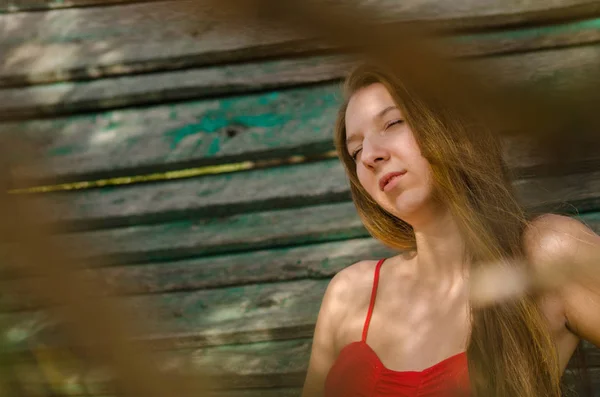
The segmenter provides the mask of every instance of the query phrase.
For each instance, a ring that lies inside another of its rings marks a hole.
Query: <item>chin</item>
[[[394,215],[410,224],[410,220],[416,217],[428,207],[432,204],[432,197],[431,192],[427,189],[410,189],[412,190],[404,191],[398,195],[395,200],[391,204],[392,208],[388,209]]]

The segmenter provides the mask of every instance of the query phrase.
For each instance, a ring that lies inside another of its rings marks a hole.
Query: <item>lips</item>
[[[406,171],[402,171],[400,172],[391,172],[386,174],[382,177],[380,178],[379,182],[379,186],[381,190],[381,191],[385,191],[386,187],[389,183],[393,181],[394,178],[402,176],[406,173]]]

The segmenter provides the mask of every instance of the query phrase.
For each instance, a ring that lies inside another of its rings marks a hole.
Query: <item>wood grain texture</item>
[[[102,6],[131,3],[139,3],[155,1],[158,0],[68,0],[64,1],[58,0],[4,0],[0,5],[0,14],[5,13],[11,13],[29,11],[43,11],[56,9],[80,7]]]
[[[144,226],[140,225],[129,227],[63,235],[58,238],[65,247],[76,246],[81,241],[90,245],[80,253],[91,262],[97,260],[102,264],[129,264],[145,262],[170,260],[195,256],[222,254],[271,248],[293,246],[363,237],[367,234],[351,202],[344,203],[312,206],[282,210],[268,211],[199,219],[189,218],[179,222]]]
[[[323,47],[312,42],[302,35],[280,26],[242,26],[229,23],[223,15],[201,3],[188,1],[178,1],[49,11],[44,13],[25,13],[0,15],[0,26],[4,26],[0,48],[5,57],[0,67],[0,83],[6,85],[61,81],[203,66],[211,64],[318,51]],[[600,14],[597,2],[581,0],[557,0],[550,2],[513,0],[506,2],[491,0],[477,2],[468,0],[450,3],[438,0],[421,0],[402,3],[388,0],[381,0],[367,4],[379,12],[383,21],[435,22],[436,26],[448,29],[459,28],[486,28],[510,25],[576,19]]]
[[[331,277],[349,265],[365,259],[377,259],[394,255],[394,251],[371,238],[362,238],[348,240],[265,250],[229,255],[196,258],[176,261],[104,268],[94,270],[112,286],[128,293],[141,294],[216,288],[227,286],[301,279],[319,279]]]
[[[304,380],[312,342],[311,338],[285,341],[260,343],[237,346],[222,346],[189,351],[185,354],[177,353],[177,357],[186,361],[177,370],[189,373],[199,372],[203,370],[225,381],[215,382],[225,388],[230,389],[253,387],[294,387],[301,386]],[[167,355],[173,356],[171,352]]]
[[[156,104],[209,97],[232,95],[258,91],[273,90],[303,84],[319,83],[340,79],[351,66],[346,59],[330,57],[311,57],[307,58],[217,66],[198,69],[183,70],[153,74],[144,74],[84,82],[75,82],[0,90],[5,99],[0,108],[0,117],[4,120],[18,120],[74,113],[88,112],[132,106]]]
[[[310,355],[312,339],[298,339],[286,341],[257,343],[245,345],[210,347],[198,349],[186,349],[176,352],[165,352],[161,360],[166,371],[174,371],[190,375],[197,373],[209,373],[219,380],[218,384],[221,388],[233,390],[231,396],[252,397],[259,395],[258,392],[267,392],[266,396],[274,395],[274,391],[268,394],[269,389],[239,391],[235,389],[268,387],[272,388],[289,388],[285,390],[276,390],[280,392],[293,393],[295,387],[302,387]],[[564,378],[569,387],[575,387],[576,383],[572,376],[574,366],[570,365]],[[587,354],[591,356],[597,356],[599,350],[586,342],[584,346]],[[600,381],[597,377],[598,371],[596,366],[592,366],[590,374],[595,385]],[[88,375],[88,382],[100,385],[101,381],[96,377]],[[102,386],[95,386],[96,391],[101,391]],[[220,395],[217,391],[213,391],[215,397]]]
[[[196,376],[209,374],[215,381],[215,387],[210,390],[208,395],[213,397],[232,396],[246,397],[275,396],[277,392],[282,392],[284,396],[289,396],[304,380],[311,342],[310,338],[287,341],[216,347],[163,352],[154,357],[161,371],[179,377]],[[65,358],[73,358],[73,351],[40,347],[39,351],[44,350],[48,357],[44,365],[53,369],[57,383],[55,387],[61,396],[112,396],[110,388],[111,375],[99,368],[92,365],[74,365]],[[19,374],[23,376],[22,382],[30,386],[42,383],[40,369],[33,361],[18,356]],[[218,390],[229,390],[228,394]]]
[[[579,396],[583,396],[600,397],[600,368],[590,368],[581,374],[576,371],[572,371],[570,370],[566,371],[563,377],[563,381],[565,385],[564,389],[568,391],[563,395],[568,396],[572,395]],[[583,375],[584,379],[581,379],[581,375]]]
[[[249,343],[311,337],[323,295],[330,279],[321,280],[304,280],[252,285],[206,290],[147,295],[119,298],[123,305],[135,309],[136,317],[151,325],[145,329],[143,334],[135,335],[142,342],[162,350]],[[63,345],[66,341],[60,337],[60,330],[55,321],[40,311],[30,313],[2,314],[3,319],[13,324],[11,333],[27,339],[30,346],[41,344]],[[588,365],[598,365],[598,353],[588,356]]]
[[[525,4],[516,0],[501,2],[494,0],[488,0],[476,2],[465,0],[458,1],[452,6],[438,0],[412,0],[399,4],[392,0],[354,0],[350,2],[344,1],[353,5],[373,7],[383,14],[390,14],[395,18],[426,19],[451,19],[479,17],[487,18],[498,16],[504,19],[506,23],[521,23],[542,18],[547,15],[549,10],[559,9],[568,14],[568,19],[588,15],[584,10],[591,3],[579,0],[556,0],[544,2],[538,0],[529,1]],[[157,0],[68,0],[64,1],[50,0],[7,0],[0,6],[0,12],[10,12],[32,10],[50,10],[58,8],[69,8],[91,6],[101,6],[114,4],[147,3]],[[573,8],[582,10],[576,14]],[[507,19],[512,16],[512,20]]]
[[[265,26],[240,26],[232,23],[202,2],[187,0],[183,1],[164,1],[141,4],[48,11],[43,13],[25,13],[0,15],[1,37],[0,48],[6,56],[0,69],[3,84],[21,84],[29,82],[51,82],[162,70],[167,70],[254,58],[271,54],[273,44],[279,44],[276,52],[283,54],[297,52],[286,44],[294,38],[294,34],[284,34],[281,28],[269,28]]]
[[[256,343],[244,345],[223,346],[165,352],[159,356],[163,371],[190,376],[200,373],[208,373],[215,378],[218,389],[213,389],[209,395],[215,397],[222,397],[226,392],[218,390],[228,390],[226,395],[243,397],[270,396],[281,393],[285,396],[298,392],[304,381],[310,354],[312,339],[307,338],[283,341]],[[86,390],[92,395],[102,395],[109,392],[106,387],[108,378],[92,368],[86,372],[80,368],[67,368],[60,362],[53,362],[58,368],[80,382],[79,388]],[[570,364],[563,377],[566,388],[573,389],[580,387],[575,366]],[[592,366],[586,370],[592,384],[595,388],[600,385],[599,368]],[[599,350],[586,342],[584,347],[588,355],[597,356]],[[65,395],[72,396],[81,395],[66,391]],[[37,368],[30,368],[30,373],[37,371]],[[70,391],[77,390],[75,386]]]
[[[165,104],[142,108],[127,109],[52,119],[9,123],[1,125],[0,141],[4,138],[20,137],[32,143],[48,161],[48,167],[22,169],[18,174],[35,185],[58,181],[69,181],[129,175],[249,160],[260,160],[296,155],[322,153],[333,149],[333,126],[341,95],[338,82],[307,87],[287,89],[225,98]]]
[[[208,390],[203,396],[210,397],[299,397],[302,391],[301,387],[285,387],[281,388],[277,387],[270,387],[266,388],[233,389]],[[97,397],[115,397],[111,395],[98,395]]]
[[[48,219],[58,224],[76,230],[91,228],[104,228],[203,217],[215,218],[238,213],[263,211],[267,209],[281,209],[346,201],[351,197],[342,164],[336,159],[317,162],[185,179],[149,184],[127,185],[110,188],[85,190],[38,195],[32,197],[51,200],[57,205]],[[600,186],[600,172],[593,172],[553,177],[515,180],[517,195],[524,205],[535,211],[571,211],[571,207],[583,211],[590,211],[599,208]]]
[[[272,237],[268,249],[260,249],[260,244],[253,245],[247,240],[248,250],[233,254],[224,248],[221,255],[198,255],[183,259],[167,259],[182,254],[175,249],[161,261],[145,262],[135,264],[125,263],[121,266],[99,267],[88,271],[104,279],[109,287],[114,288],[121,294],[149,294],[219,288],[223,287],[304,279],[321,279],[331,277],[349,265],[363,259],[377,259],[394,255],[393,251],[370,237],[350,238],[340,241],[328,241],[340,235],[331,232],[330,228],[323,228],[320,235],[315,235],[315,240],[308,245],[303,238],[310,230],[301,231],[289,246],[280,244],[276,239]],[[0,307],[5,309],[33,307],[20,287],[20,279],[6,277],[0,285],[5,293],[0,301]],[[278,230],[279,234],[285,234],[283,230]]]
[[[224,255],[173,260],[125,266],[108,267],[94,270],[111,286],[129,294],[143,294],[217,288],[228,286],[302,279],[319,279],[331,277],[350,264],[366,259],[374,260],[395,255],[394,250],[387,248],[376,240],[369,237],[346,239],[341,241],[323,242],[343,234],[350,235],[354,230],[349,231],[342,229],[343,223],[337,226],[343,231],[330,232],[331,226],[323,227],[319,233],[314,233],[314,228],[306,223],[305,230],[295,238],[290,246],[281,246],[277,240],[268,235],[264,239],[269,239],[270,249],[254,251],[261,246],[248,244],[248,251],[232,254],[224,250]],[[600,212],[583,214],[577,218],[585,223],[595,232],[600,234]],[[314,240],[305,246],[305,236],[309,230],[313,231]],[[358,223],[357,214],[349,213],[347,219]],[[276,231],[282,234],[287,233],[284,225]],[[324,219],[329,219],[325,214]],[[320,224],[326,225],[327,221]]]
[[[299,397],[301,394],[301,387],[289,388],[274,388],[256,389],[238,390],[216,391],[212,392],[208,392],[207,397]]]
[[[531,211],[539,212],[575,213],[581,211],[593,211],[600,208],[600,172],[585,174],[575,174],[562,177],[556,177],[521,180],[515,182],[515,186],[520,200],[528,206]]]
[[[117,299],[136,315],[132,320],[142,321],[145,325],[144,330],[133,336],[141,341],[159,349],[170,349],[194,346],[208,346],[311,337],[321,301],[329,279],[303,280],[251,285],[216,289],[133,296]],[[64,337],[58,319],[50,317],[44,310],[0,314],[11,334],[19,336],[22,343],[13,343],[15,349],[22,348],[23,343],[35,344],[46,343],[64,345],[69,343]]]
[[[2,89],[0,93],[6,99],[0,108],[0,116],[6,120],[50,116],[88,111],[93,111],[192,99],[218,95],[227,95],[335,80],[343,77],[352,64],[349,56],[329,55],[226,65],[111,78],[88,81]],[[473,73],[489,73],[490,69],[494,71],[495,84],[516,85],[526,89],[539,88],[554,95],[576,95],[578,89],[595,77],[600,51],[600,45],[591,45],[521,53],[464,60],[464,67],[471,68]],[[511,34],[526,45],[528,35],[511,32],[494,39],[463,39],[461,46],[474,53],[480,51],[473,48],[489,45],[484,43],[497,41],[505,48]],[[600,38],[599,30],[600,20],[594,20],[587,29],[592,31]],[[565,76],[572,76],[572,81]]]
[[[254,170],[148,184],[134,185],[42,195],[37,197],[51,199],[59,205],[49,218],[60,223],[69,223],[76,227],[109,227],[181,219],[189,219],[198,216],[215,218],[238,213],[258,211],[268,209],[297,207],[343,201],[349,199],[349,188],[340,162],[336,159],[319,162],[270,168],[263,170]]]
[[[243,376],[265,374],[299,374],[300,383],[280,383],[277,379],[270,380],[276,382],[273,386],[302,386],[310,355],[311,339],[301,339],[291,341],[261,343],[247,346],[245,351],[239,346],[226,346],[196,350],[196,353],[190,353],[192,357],[190,361],[193,361],[198,352],[208,353],[205,359],[191,365],[187,363],[186,367],[192,367],[201,363],[208,367],[214,366],[215,370],[219,372],[236,372]],[[594,366],[590,361],[590,374],[594,387],[600,385],[600,381],[596,361]],[[600,350],[589,343],[584,343],[584,350],[589,357],[598,357]],[[575,365],[571,364],[564,379],[571,387],[575,387],[576,382],[571,376]],[[243,360],[244,354],[253,355],[254,360],[247,359]],[[240,363],[254,361],[253,365],[240,365]],[[221,357],[216,353],[222,353]],[[289,377],[285,376],[286,382]]]
[[[262,160],[289,156],[319,154],[333,149],[333,128],[338,107],[341,103],[340,83],[325,83],[308,87],[285,89],[226,98],[164,104],[142,108],[126,109],[45,120],[38,120],[0,124],[0,142],[6,138],[21,138],[31,142],[47,160],[47,167],[23,167],[14,171],[16,175],[33,185],[134,175],[250,160]],[[521,139],[506,138],[505,160],[520,175],[541,175],[545,161],[531,150],[531,146]],[[569,165],[569,170],[592,171],[600,165],[600,153],[594,157],[582,157]]]
[[[200,226],[175,228],[171,225],[85,233],[75,238],[60,237],[65,247],[74,247],[82,236],[93,248],[83,251],[89,265],[110,263],[114,266],[91,269],[90,271],[102,278],[110,288],[115,288],[121,294],[150,294],[188,291],[303,279],[322,279],[331,277],[350,264],[366,259],[374,260],[395,255],[394,251],[368,236],[351,204],[337,204],[297,210],[278,211],[233,217],[223,222],[208,222]],[[0,284],[4,294],[0,306],[6,309],[26,309],[37,307],[21,290],[19,279],[8,279]],[[600,234],[600,212],[582,214],[576,217]]]

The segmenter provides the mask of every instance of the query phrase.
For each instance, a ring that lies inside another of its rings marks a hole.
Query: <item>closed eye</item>
[[[400,119],[396,120],[394,120],[387,123],[386,124],[384,127],[384,130],[386,130],[391,127],[395,125],[400,124],[404,122],[404,120]]]
[[[355,149],[351,154],[352,159],[353,159],[355,162],[359,153],[362,149],[362,148],[358,147],[360,148]]]

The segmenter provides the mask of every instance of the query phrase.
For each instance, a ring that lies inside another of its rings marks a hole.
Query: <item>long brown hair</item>
[[[389,246],[402,250],[416,250],[415,236],[411,226],[381,208],[361,186],[356,173],[356,165],[346,148],[345,114],[349,99],[356,91],[374,83],[381,83],[387,88],[412,130],[423,155],[431,166],[436,195],[442,198],[457,221],[466,245],[465,257],[472,270],[486,263],[523,257],[522,235],[527,225],[526,214],[516,199],[511,182],[511,177],[502,157],[501,141],[474,117],[459,115],[434,99],[417,95],[381,67],[366,64],[354,69],[345,82],[345,101],[339,112],[335,132],[336,148],[349,176],[352,196],[360,217],[371,235]],[[484,308],[471,308],[472,328],[467,352],[472,391],[478,397],[503,397],[560,396],[560,373],[555,345],[533,296],[526,297]]]

